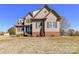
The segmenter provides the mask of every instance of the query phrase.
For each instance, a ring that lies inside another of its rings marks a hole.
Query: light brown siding
[[[18,31],[18,28],[22,29],[24,27],[17,27],[15,28],[16,32],[16,35],[23,35],[24,32],[22,31]]]
[[[29,15],[28,14],[25,18],[24,23],[24,25],[30,25],[31,23],[31,19],[32,17]],[[30,22],[30,23],[28,23],[29,20]],[[27,20],[28,20],[28,21],[27,21]]]
[[[56,21],[57,19],[54,14],[50,13],[47,17],[47,18],[45,22],[45,32],[59,32],[60,30],[60,22]],[[47,22],[53,22],[51,23],[56,22],[57,22],[57,28],[48,28],[47,25],[48,25]]]
[[[46,8],[44,8],[36,15],[35,19],[41,19],[45,17],[49,12]]]

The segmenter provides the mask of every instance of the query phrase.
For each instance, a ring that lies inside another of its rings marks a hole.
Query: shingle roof
[[[49,11],[53,13],[56,17],[61,18],[61,17],[57,12],[50,8],[46,5],[44,7]]]
[[[38,14],[39,14],[40,11],[44,8],[48,9],[47,10],[52,12],[57,18],[61,18],[61,16],[57,13],[55,13],[57,12],[53,10],[46,5],[41,9],[40,10],[34,17]]]
[[[33,15],[34,10],[31,14],[30,12],[22,18],[25,19],[26,16],[29,15],[34,18],[35,18],[35,16],[39,14],[42,9],[45,8],[49,11],[53,13],[59,20],[61,17],[58,13],[55,13],[57,12],[53,10],[46,5],[42,8],[40,9],[39,10],[39,11],[34,14],[36,15]],[[48,13],[45,17],[45,19],[47,15],[49,15]],[[37,10],[36,9],[36,11],[37,11]]]
[[[28,14],[32,17],[33,17],[32,13],[29,12]]]
[[[31,15],[29,16],[33,17],[32,13],[29,12],[29,13],[24,16],[23,19],[25,19],[27,15]]]

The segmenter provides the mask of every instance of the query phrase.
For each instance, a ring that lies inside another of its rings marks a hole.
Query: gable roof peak
[[[44,4],[44,7],[48,7],[47,3],[45,6]]]
[[[51,7],[50,9],[48,5],[46,5],[42,8],[45,8],[49,11],[51,11]]]
[[[29,15],[32,17],[33,17],[33,16],[30,12],[24,16],[23,19],[27,18],[25,17]]]
[[[45,6],[40,9],[39,10],[34,16],[35,18],[37,14],[39,14],[40,11],[44,8],[45,8],[49,11],[53,10],[51,9],[46,5],[43,5]]]
[[[32,13],[29,12],[28,14],[32,17],[33,17]]]

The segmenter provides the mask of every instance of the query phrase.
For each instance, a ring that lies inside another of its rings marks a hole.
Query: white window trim
[[[53,22],[49,21],[51,22],[47,22],[47,28],[52,29],[57,28],[57,22]]]
[[[53,29],[53,22],[47,22],[47,28]]]
[[[40,28],[41,26],[40,27],[41,23],[42,22],[36,22],[36,29]]]
[[[56,28],[57,28],[57,22],[53,22],[53,27]]]

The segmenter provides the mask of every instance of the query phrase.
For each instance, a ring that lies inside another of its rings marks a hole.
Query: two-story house
[[[21,19],[18,19],[20,20],[16,23],[15,27],[16,31],[16,35],[28,35],[36,37],[37,36],[60,36],[60,22],[61,18],[60,15],[58,15],[55,11],[51,9],[46,5],[44,7],[38,10],[31,12],[33,13],[28,13],[26,16]]]

